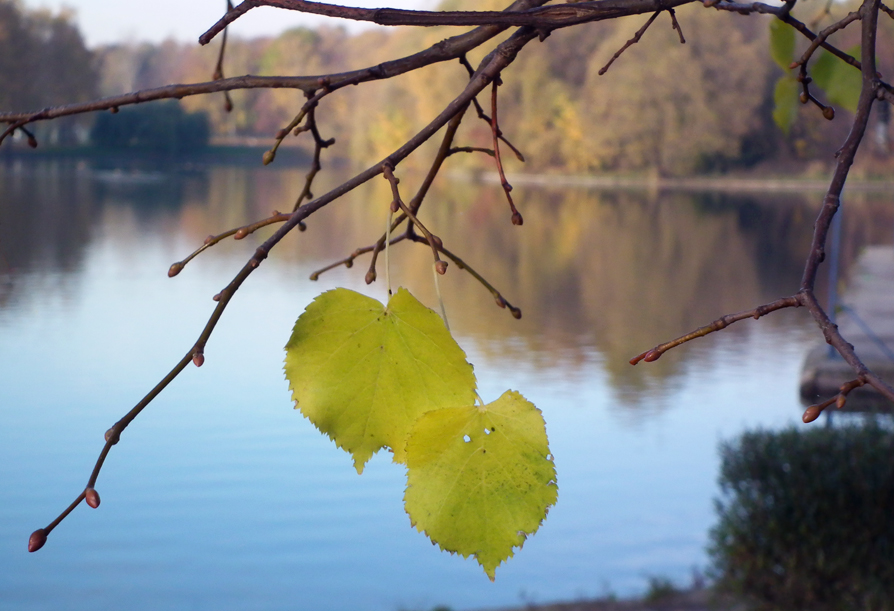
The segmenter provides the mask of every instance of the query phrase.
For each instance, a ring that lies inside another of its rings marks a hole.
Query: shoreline
[[[737,176],[724,177],[710,176],[699,176],[684,178],[671,178],[656,176],[631,176],[543,174],[507,174],[506,178],[511,184],[521,186],[564,187],[613,190],[619,189],[669,191],[778,192],[826,192],[830,181],[816,178],[745,177]],[[894,180],[849,179],[846,190],[866,192],[894,192]],[[500,184],[499,175],[482,172],[463,172],[450,175],[486,184]]]
[[[743,603],[719,594],[709,587],[691,587],[684,589],[674,588],[652,592],[638,598],[620,599],[612,596],[594,599],[543,604],[529,604],[522,606],[491,609],[485,611],[742,611],[746,608]]]

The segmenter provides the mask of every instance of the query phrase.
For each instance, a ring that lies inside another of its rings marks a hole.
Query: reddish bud
[[[512,224],[518,226],[524,225],[523,224],[523,218],[521,214],[517,211],[515,211],[512,215]]]
[[[439,249],[443,247],[443,243],[441,239],[436,235],[432,235],[432,241],[435,245]]]
[[[839,409],[843,408],[846,403],[846,395],[842,394],[839,394],[836,400],[836,408]]]
[[[227,113],[230,113],[233,109],[233,105],[230,99],[226,97],[224,105],[224,108]]]
[[[522,311],[518,308],[510,308],[511,313],[514,318],[517,319],[521,319],[522,317]]]
[[[114,430],[114,426],[105,431],[104,438],[106,442],[111,442],[114,446],[118,441],[117,436],[113,441]]]
[[[496,305],[501,308],[506,308],[506,300],[501,297],[496,297],[495,300]]]
[[[47,538],[46,530],[42,529],[38,529],[31,534],[29,539],[28,548],[28,552],[35,552],[42,548],[46,542]]]
[[[643,358],[644,362],[653,362],[657,360],[661,357],[662,354],[663,353],[655,349],[654,349],[647,352]]]
[[[800,65],[798,61],[794,61],[789,65],[789,69],[794,69],[798,67]]]
[[[303,232],[307,230],[307,225],[303,222],[299,221],[298,226],[299,231]],[[312,195],[308,194],[310,195],[308,196],[312,198]]]
[[[215,236],[212,235],[208,235],[204,241],[204,244],[207,245],[212,244],[210,243],[214,240]]]
[[[822,113],[825,119],[830,120],[830,121],[834,119],[834,109],[828,106],[823,108]]]
[[[182,262],[178,262],[171,265],[168,271],[168,276],[173,277],[179,274],[183,270],[184,266]]]
[[[809,97],[807,93],[803,92],[799,95],[799,99],[802,105],[803,104],[807,104],[809,100]]]
[[[370,284],[376,280],[377,275],[375,271],[376,270],[371,270],[366,274],[365,279],[366,284]]]
[[[309,278],[312,281],[317,281],[319,278],[319,273],[315,272],[311,274]]]
[[[812,422],[818,418],[822,410],[820,409],[819,405],[810,405],[805,411],[802,417],[802,421],[805,423],[809,423]]]
[[[392,213],[397,213],[400,208],[400,207],[397,201],[392,201],[390,205],[390,209]]]
[[[221,294],[219,292],[212,297],[213,301],[218,302],[219,302],[221,298]]]
[[[87,488],[85,491],[85,498],[86,502],[90,507],[95,509],[99,507],[100,503],[100,498],[97,491],[93,488]]]
[[[37,148],[38,146],[38,142],[34,136],[30,135],[29,134],[27,141],[28,146],[31,148]]]
[[[275,156],[275,152],[272,150],[268,150],[263,154],[262,161],[264,166],[268,165],[274,161]]]
[[[234,235],[234,239],[238,240],[242,239],[248,235],[248,230],[245,228],[241,228],[236,231]]]
[[[435,269],[438,274],[443,275],[446,273],[448,265],[446,261],[440,260],[435,263]]]
[[[109,109],[109,110],[112,114],[116,114],[119,112],[119,108],[116,106],[114,106]]]
[[[282,129],[277,132],[276,137],[277,140],[281,140],[285,138],[289,133],[289,131],[285,129]]]
[[[204,363],[204,356],[202,352],[198,352],[193,355],[192,361],[196,367],[201,367]]]

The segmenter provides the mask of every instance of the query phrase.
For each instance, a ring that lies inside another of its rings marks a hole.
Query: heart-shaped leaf
[[[296,406],[316,427],[353,456],[355,467],[359,474],[373,453],[384,447],[392,448],[395,462],[403,462],[410,427],[424,413],[432,409],[474,403],[476,383],[472,367],[438,315],[423,305],[405,289],[400,289],[390,299],[387,308],[376,300],[347,289],[339,288],[319,295],[298,319],[286,348],[285,371]]]
[[[474,555],[492,581],[498,565],[513,555],[513,548],[521,546],[527,537],[538,529],[548,510],[557,500],[556,472],[549,450],[544,421],[540,411],[517,392],[509,391],[489,405],[446,408],[425,413],[412,429],[407,448],[408,485],[405,495],[405,507],[413,525],[445,550],[467,556]]]

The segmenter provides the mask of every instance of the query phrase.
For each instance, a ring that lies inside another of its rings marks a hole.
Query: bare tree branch
[[[649,0],[600,0],[519,10],[511,7],[505,11],[425,11],[382,8],[359,8],[299,0],[246,0],[226,15],[199,38],[200,44],[206,44],[228,25],[250,10],[260,6],[268,6],[343,19],[369,22],[385,26],[473,26],[532,27],[546,31],[557,28],[676,7],[697,0],[667,0],[660,2]]]

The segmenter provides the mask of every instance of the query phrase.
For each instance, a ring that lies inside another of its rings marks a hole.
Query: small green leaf
[[[472,367],[438,315],[423,305],[404,289],[399,289],[386,308],[378,301],[350,290],[339,288],[319,295],[298,319],[286,348],[285,371],[296,406],[320,431],[325,433],[340,447],[352,454],[358,474],[373,454],[383,447],[392,448],[395,462],[403,462],[410,427],[426,411],[447,406],[470,404],[474,401],[476,384]]]
[[[795,29],[778,19],[773,19],[770,23],[770,54],[773,61],[786,71],[790,70],[790,65],[794,61],[795,41]]]
[[[799,83],[792,77],[787,75],[779,78],[774,91],[774,102],[773,119],[777,126],[787,135],[792,125],[797,117],[799,103]]]
[[[413,525],[445,550],[467,556],[474,555],[492,581],[497,565],[513,555],[513,548],[522,546],[527,536],[534,533],[557,498],[555,466],[549,453],[544,421],[539,410],[517,392],[507,391],[498,400],[485,406],[452,407],[428,412],[421,417],[412,429],[407,448],[408,485],[405,495],[405,507]]]
[[[814,83],[824,91],[829,102],[847,110],[852,113],[856,112],[862,85],[862,76],[860,72],[837,57],[823,49],[819,57],[810,69],[810,75]],[[853,57],[859,59],[860,49],[859,45],[849,50],[848,54]]]

